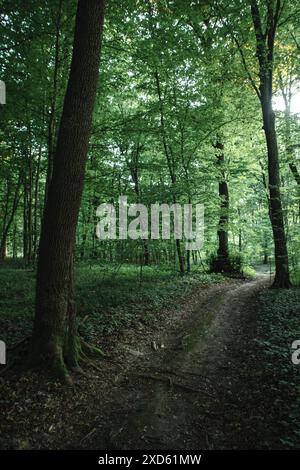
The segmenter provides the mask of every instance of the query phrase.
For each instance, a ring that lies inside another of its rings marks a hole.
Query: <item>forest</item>
[[[300,324],[300,5],[290,0],[0,0],[0,450],[59,450],[222,449],[272,450],[300,449]]]

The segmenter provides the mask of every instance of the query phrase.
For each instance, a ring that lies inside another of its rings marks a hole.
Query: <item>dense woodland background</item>
[[[117,202],[119,194],[127,194],[129,202],[142,201],[145,205],[156,202],[205,203],[205,241],[202,253],[192,253],[194,262],[205,263],[217,249],[217,233],[221,210],[225,219],[222,225],[228,233],[229,251],[234,258],[241,253],[245,262],[274,261],[272,234],[268,213],[268,175],[265,138],[262,126],[260,103],[251,83],[259,87],[258,68],[255,39],[248,2],[125,1],[120,9],[119,2],[110,1],[107,6],[102,53],[100,79],[87,162],[85,184],[77,230],[76,259],[113,263],[142,263],[178,265],[175,242],[169,241],[108,241],[99,243],[96,238],[96,208],[102,202]],[[71,57],[76,1],[29,2],[1,1],[1,78],[7,86],[7,104],[1,107],[1,257],[23,258],[28,266],[36,261],[43,208],[52,171],[52,163]],[[299,116],[293,112],[299,84],[299,13],[297,5],[285,0],[277,31],[274,62],[273,91],[275,98],[276,126],[280,158],[280,178],[284,219],[292,277],[299,267]],[[186,271],[190,255],[180,246],[181,269]],[[226,184],[228,195],[228,208],[224,206],[225,195],[219,194],[219,182]],[[262,17],[267,9],[262,5]]]
[[[136,390],[146,397],[143,404],[173,398],[177,410],[186,410],[182,430],[199,432],[184,445],[185,433],[170,436],[170,445],[182,445],[230,448],[299,448],[299,371],[289,356],[292,342],[299,339],[300,283],[300,66],[300,7],[290,0],[53,0],[0,0],[0,80],[6,83],[6,104],[0,104],[0,340],[6,342],[9,360],[0,383],[5,405],[0,421],[4,428],[0,441],[2,448],[99,448],[110,435],[105,426],[118,428],[117,416],[122,416],[136,406]],[[127,195],[128,203],[205,204],[204,246],[198,251],[187,251],[183,240],[97,240],[97,207],[102,203],[118,204],[120,195]],[[130,386],[118,385],[139,365],[145,379],[171,384],[170,378],[147,375],[149,364],[156,368],[159,357],[162,367],[176,367],[177,387],[189,395],[159,388],[158,400],[150,397],[155,387],[134,382],[133,398],[130,402]],[[202,375],[212,382],[202,397],[199,377],[193,387],[179,381],[192,379],[181,364],[191,367],[193,353]],[[74,388],[61,391],[56,381],[49,382],[49,373]],[[116,413],[112,391],[117,389],[123,408]],[[125,433],[128,446],[139,445],[136,436]],[[150,411],[132,429],[156,414]],[[91,432],[88,420],[100,419]],[[180,349],[181,366],[173,361]],[[206,423],[207,434],[201,435],[202,422]],[[208,347],[202,352],[199,341]]]

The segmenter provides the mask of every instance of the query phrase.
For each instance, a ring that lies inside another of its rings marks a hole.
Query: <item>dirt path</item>
[[[135,363],[119,376],[112,393],[111,401],[114,405],[108,418],[109,424],[103,440],[103,430],[94,430],[93,438],[88,447],[118,449],[180,449],[261,448],[268,439],[265,418],[268,406],[264,399],[264,391],[261,385],[261,373],[256,352],[255,337],[256,323],[255,300],[257,292],[269,284],[269,277],[261,273],[255,280],[246,282],[237,281],[228,285],[214,286],[202,297],[194,310],[183,318],[179,318],[169,330],[161,333],[151,352],[130,351],[136,358]]]
[[[171,449],[284,449],[281,439],[285,434],[285,419],[281,410],[285,395],[278,397],[279,374],[266,366],[266,355],[257,343],[257,293],[270,284],[270,273],[260,271],[258,276],[254,281],[226,280],[220,284],[202,285],[180,300],[176,309],[172,307],[164,309],[152,324],[140,322],[116,335],[99,337],[99,344],[107,353],[106,359],[88,364],[83,375],[79,374],[73,387],[63,387],[57,382],[32,370],[21,376],[16,371],[0,379],[0,394],[3,405],[0,409],[0,449]]]

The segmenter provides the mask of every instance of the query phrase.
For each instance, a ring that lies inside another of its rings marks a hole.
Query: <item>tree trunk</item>
[[[163,101],[161,90],[160,80],[157,68],[154,73],[156,85],[159,105],[160,119],[162,139],[163,146],[169,172],[172,192],[173,194],[173,203],[176,204],[176,177],[175,164],[172,149],[171,151],[171,146],[167,141],[166,131],[165,126],[165,119]],[[185,270],[184,265],[184,258],[182,254],[181,249],[180,240],[176,238],[175,243],[179,264],[180,274],[183,275]]]
[[[263,264],[268,264],[269,260],[268,249],[268,242],[266,233],[264,233],[263,246]]]
[[[298,194],[298,209],[299,221],[300,219],[300,174],[297,167],[294,163],[290,162],[289,165],[291,171],[297,184]]]
[[[7,239],[5,238],[3,239],[2,239],[0,247],[0,261],[4,261],[6,258],[6,245]]]
[[[275,126],[275,116],[272,108],[271,99],[268,99],[263,92],[261,101],[264,126],[264,130],[266,138],[268,157],[269,196],[270,210],[270,217],[272,228],[274,241],[275,255],[275,277],[273,287],[280,288],[285,288],[290,286],[289,276],[288,257],[283,216],[280,187],[280,175],[277,140]]]
[[[32,365],[41,363],[62,378],[69,380],[64,354],[68,329],[68,321],[67,314],[70,309],[70,265],[72,256],[84,179],[86,158],[98,77],[104,13],[104,0],[78,0],[72,60],[69,78],[58,136],[56,151],[54,157],[52,178],[49,188],[42,225],[38,261],[34,328],[32,341],[31,360]],[[69,333],[75,338],[76,332]],[[68,353],[68,362],[72,362]]]
[[[229,212],[229,194],[228,185],[225,176],[224,166],[225,162],[224,151],[224,144],[220,142],[217,142],[214,147],[221,152],[217,155],[217,164],[219,168],[220,174],[219,187],[220,209],[220,216],[217,234],[218,238],[218,244],[216,270],[219,272],[229,272],[230,270],[229,250],[228,243],[228,234]]]
[[[190,257],[191,251],[189,250],[187,250],[186,261],[186,272],[189,273],[190,273],[191,268],[190,263]]]
[[[0,241],[0,260],[4,260],[6,256],[6,251],[7,239],[9,232],[11,226],[14,220],[15,215],[17,210],[20,197],[20,189],[22,181],[21,173],[20,175],[19,173],[18,181],[15,190],[10,216],[8,217],[7,218],[8,212],[8,199],[7,200],[6,211],[5,209],[4,225]],[[8,194],[8,198],[9,198],[9,192]]]
[[[269,212],[273,233],[275,257],[275,278],[273,283],[273,287],[278,288],[286,288],[290,287],[288,257],[280,189],[280,174],[277,139],[275,124],[275,115],[272,108],[273,80],[273,69],[275,37],[282,5],[280,0],[276,0],[275,5],[271,2],[266,2],[266,17],[267,19],[265,32],[263,29],[262,21],[263,15],[260,11],[257,0],[251,0],[251,12],[256,40],[256,55],[259,66],[259,78],[260,80],[259,91],[256,87],[256,92],[259,97],[261,105],[263,120],[263,127],[266,139],[268,162]]]
[[[141,203],[141,194],[139,181],[140,177],[139,164],[140,157],[140,153],[142,146],[138,140],[135,148],[133,152],[130,160],[126,158],[127,165],[129,169],[134,186],[135,194],[136,192],[137,203]],[[142,239],[143,251],[143,264],[148,266],[150,262],[149,245],[147,239]]]
[[[184,258],[182,254],[180,240],[178,239],[175,240],[176,244],[176,248],[179,262],[180,274],[183,275],[185,270],[185,267]]]
[[[42,150],[42,146],[40,146],[39,149],[38,155],[37,166],[35,174],[34,193],[34,204],[33,211],[34,209],[33,226],[33,239],[32,244],[33,242],[32,253],[32,259],[36,261],[38,247],[38,243],[39,233],[38,229],[39,215],[39,192],[40,174],[41,166]]]
[[[53,166],[53,162],[55,145],[56,123],[56,108],[57,102],[58,80],[59,65],[60,45],[61,26],[62,14],[62,0],[60,0],[58,5],[58,9],[56,21],[55,44],[54,64],[53,81],[52,97],[51,98],[49,119],[48,126],[48,150],[47,171],[45,189],[44,201],[46,202],[49,188],[52,176]]]
[[[17,259],[18,252],[17,237],[17,225],[15,222],[12,235],[12,253],[13,259]]]

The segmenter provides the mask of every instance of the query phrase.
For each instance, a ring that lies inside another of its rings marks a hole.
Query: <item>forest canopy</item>
[[[300,7],[293,0],[0,0],[0,353],[2,398],[0,448],[18,448],[152,448],[157,444],[163,448],[299,448],[299,376],[300,242]]]
[[[295,2],[185,1],[125,1],[119,9],[119,2],[110,1],[107,5],[99,82],[86,168],[85,184],[76,235],[76,258],[92,258],[114,262],[135,262],[145,256],[152,262],[172,263],[176,248],[171,241],[149,241],[146,247],[135,241],[98,242],[95,235],[96,209],[101,202],[115,202],[125,193],[131,202],[156,203],[203,203],[205,207],[205,242],[200,257],[205,260],[218,249],[217,231],[221,224],[228,237],[228,249],[234,256],[241,253],[246,260],[274,259],[272,229],[268,215],[268,205],[270,201],[267,150],[259,96],[261,92],[259,52],[251,12],[251,4],[258,5],[263,34],[267,33],[271,15],[277,15],[272,58],[272,101],[275,113],[279,158],[282,209],[291,268],[296,271],[298,264],[299,238],[299,13]],[[2,1],[1,20],[1,79],[7,86],[7,104],[1,106],[1,200],[3,216],[1,220],[1,257],[23,257],[29,264],[36,259],[44,203],[52,172],[52,164],[71,58],[76,1],[30,2]],[[180,251],[182,270],[188,254]],[[218,184],[224,182],[227,190],[218,189]],[[223,217],[220,223],[220,209]]]

